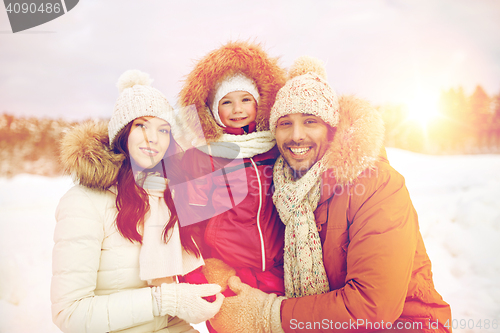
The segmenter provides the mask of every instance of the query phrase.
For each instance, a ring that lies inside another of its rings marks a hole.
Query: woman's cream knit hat
[[[326,81],[326,73],[322,62],[314,58],[305,56],[297,59],[289,72],[290,80],[278,91],[275,102],[271,110],[270,117],[270,129],[275,134],[278,119],[288,114],[299,113],[311,114],[320,118],[332,127],[336,127],[339,120],[339,107],[338,98],[335,92]]]
[[[166,121],[171,125],[172,135],[177,128],[175,121],[175,115],[174,111],[163,94],[159,91],[151,86],[152,81],[147,73],[142,72],[138,70],[128,70],[121,75],[117,83],[120,94],[116,102],[112,116],[108,125],[108,131],[110,146],[112,147],[117,134],[130,122],[139,117],[150,116],[156,117]]]

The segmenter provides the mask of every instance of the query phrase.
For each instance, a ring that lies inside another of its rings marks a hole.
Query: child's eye
[[[224,102],[223,100],[222,105],[226,105],[232,103],[228,100],[225,101]]]
[[[245,98],[244,97],[243,102],[249,102],[252,100],[249,98]]]
[[[289,121],[283,121],[279,123],[278,122],[278,126],[287,126],[291,124]]]

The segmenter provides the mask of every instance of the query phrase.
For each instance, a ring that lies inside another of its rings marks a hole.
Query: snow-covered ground
[[[482,329],[457,329],[453,332],[499,332],[500,328],[492,329],[492,320],[500,321],[500,209],[500,155],[452,156],[428,156],[395,149],[388,149],[389,161],[405,177],[412,199],[420,218],[420,228],[430,257],[433,264],[434,280],[437,289],[446,301],[451,304],[455,325],[477,325],[481,319]],[[41,333],[60,332],[51,320],[49,294],[51,271],[52,234],[55,225],[54,212],[59,199],[73,184],[68,177],[51,178],[29,175],[20,175],[12,179],[0,178],[0,332],[11,333],[37,332]],[[485,320],[490,320],[490,329],[484,329]]]

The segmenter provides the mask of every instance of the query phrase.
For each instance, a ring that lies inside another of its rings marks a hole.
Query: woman
[[[191,235],[190,227],[179,228],[177,214],[168,184],[177,178],[179,149],[173,135],[176,130],[174,111],[160,92],[149,86],[149,75],[138,71],[128,71],[123,74],[118,83],[120,94],[108,127],[110,149],[103,144],[107,139],[102,125],[89,123],[73,130],[66,135],[62,145],[62,159],[66,169],[81,183],[69,190],[60,201],[56,213],[57,224],[55,229],[51,294],[53,320],[63,332],[196,332],[187,322],[198,323],[213,317],[219,311],[223,298],[218,285],[177,283],[177,276],[186,275],[204,265],[199,250]],[[211,303],[201,297],[215,295],[217,299]]]

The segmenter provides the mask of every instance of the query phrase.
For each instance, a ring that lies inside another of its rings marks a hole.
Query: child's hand
[[[205,266],[202,267],[202,272],[206,278],[209,283],[214,283],[220,285],[222,288],[222,293],[226,290],[228,286],[228,280],[231,276],[235,276],[237,271],[228,265],[221,260],[214,258],[209,258],[205,260]]]
[[[220,260],[215,258],[209,258],[205,260],[205,265],[183,276],[179,276],[179,282],[183,282],[193,284],[204,284],[208,283],[213,284],[217,284],[222,287],[222,292],[227,290],[229,294],[225,296],[230,296],[234,294],[228,288],[228,279],[232,276],[236,275],[236,271],[231,267]],[[216,298],[213,296],[209,296],[207,297],[202,297],[206,300],[210,302],[214,302]]]
[[[199,267],[199,268],[183,276],[179,276],[178,278],[180,283],[199,284],[207,284],[208,282],[203,273],[202,272],[201,267]],[[209,302],[213,303],[216,299],[215,295],[211,295],[213,296],[207,296],[202,298]]]

